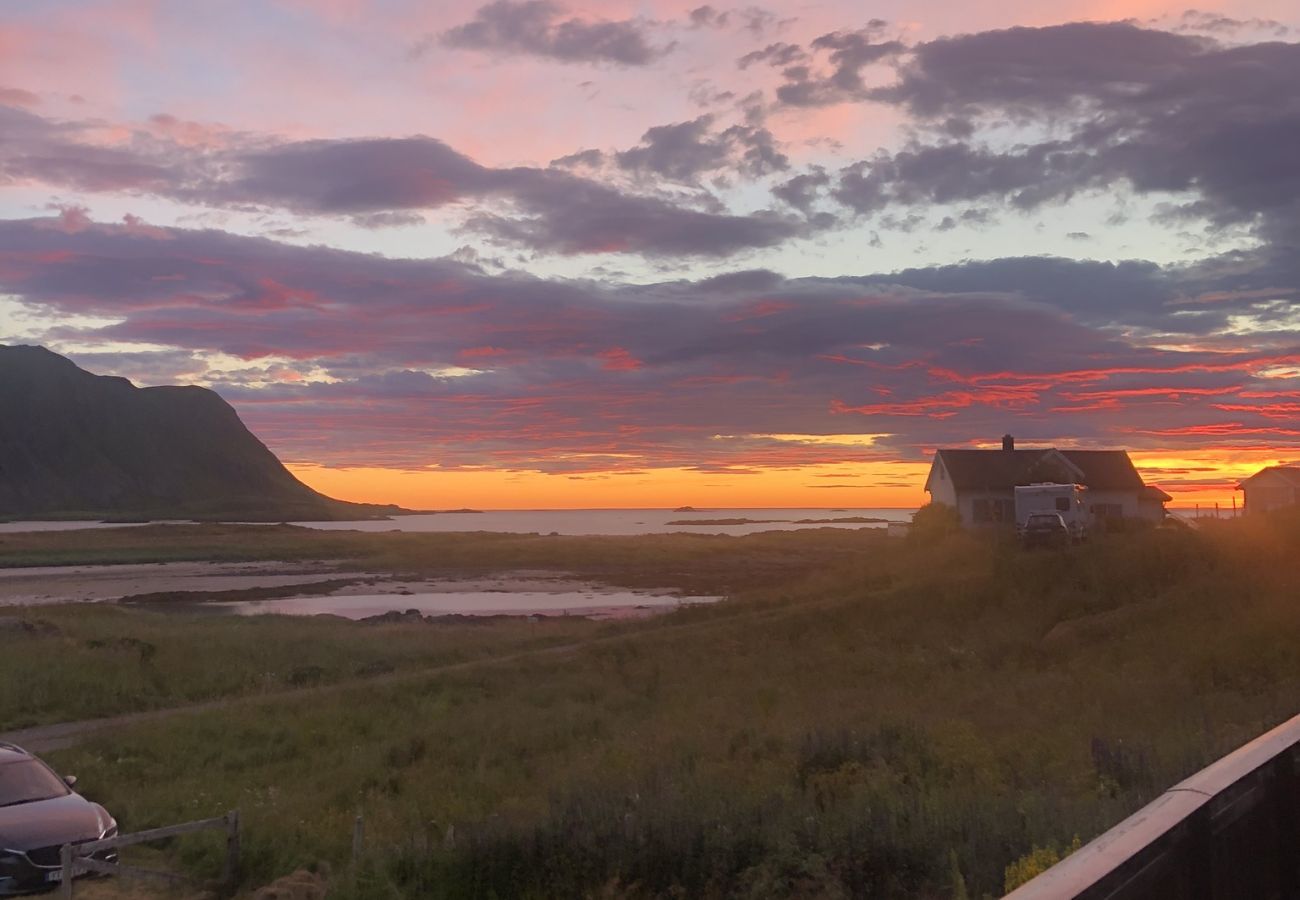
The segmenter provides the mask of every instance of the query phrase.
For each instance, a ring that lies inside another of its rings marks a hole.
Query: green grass
[[[241,616],[196,616],[95,604],[39,608],[25,611],[23,617],[43,630],[31,635],[1,633],[0,731],[55,722],[93,718],[372,677],[574,640],[599,632],[601,625],[577,618],[546,619],[534,626],[514,619],[487,624],[443,624],[428,626],[360,625],[331,617]]]
[[[600,565],[657,578],[690,569],[701,583],[737,585],[733,602],[632,625],[579,653],[330,692],[308,703],[252,704],[132,728],[50,756],[135,829],[240,808],[247,824],[245,881],[254,886],[300,866],[330,862],[338,897],[944,897],[1000,894],[1008,866],[1029,853],[1089,839],[1185,775],[1296,712],[1300,704],[1300,576],[1289,563],[1300,548],[1300,518],[1284,517],[1193,532],[1163,530],[1111,536],[1070,552],[1029,552],[966,535],[892,543],[880,535],[824,533],[703,541],[555,542],[526,566],[583,569],[581,555],[601,546]],[[197,843],[176,848],[177,862],[198,873],[216,870],[218,848]],[[367,821],[368,851],[357,873],[346,873],[352,818],[360,811]],[[292,625],[266,620],[245,641],[289,641]],[[507,545],[488,543],[463,553],[484,561]],[[413,543],[375,555],[411,559]]]
[[[518,620],[412,628],[400,625],[361,626],[331,618],[195,616],[153,609],[95,604],[10,610],[37,628],[33,634],[0,630],[0,732],[40,724],[155,709],[401,671],[617,632],[623,625],[550,617],[533,626]],[[858,554],[875,536],[844,532],[820,535],[757,535],[738,540],[694,535],[667,535],[642,538],[539,537],[535,535],[324,532],[290,526],[195,525],[0,535],[0,567],[96,563],[263,560],[337,560],[345,567],[422,576],[469,575],[513,569],[564,571],[620,585],[674,589],[692,593],[723,594],[755,584],[796,577],[828,562]]]

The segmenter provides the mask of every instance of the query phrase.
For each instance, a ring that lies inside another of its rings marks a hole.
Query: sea
[[[449,512],[424,515],[396,516],[389,520],[350,522],[326,522],[296,523],[322,530],[340,530],[426,532],[490,532],[571,535],[631,535],[681,532],[703,534],[743,535],[772,530],[795,530],[823,527],[852,528],[884,528],[890,521],[909,522],[914,510],[893,508],[694,508],[690,510],[642,509],[534,510],[499,510],[476,512]],[[864,522],[835,522],[836,519],[871,519],[880,521]]]
[[[773,530],[799,530],[813,528],[885,528],[888,522],[909,522],[915,509],[893,508],[710,508],[673,509],[600,509],[459,511],[397,516],[390,519],[358,521],[304,522],[292,523],[319,530],[350,530],[370,532],[487,532],[559,535],[631,535],[681,532],[738,536]],[[61,521],[53,522],[0,522],[0,533],[71,530],[89,528],[130,527],[140,523],[113,523],[86,521]],[[833,521],[837,520],[868,519],[872,521]]]

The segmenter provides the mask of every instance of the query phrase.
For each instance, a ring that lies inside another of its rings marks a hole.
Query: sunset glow
[[[1233,0],[1207,13],[1164,2],[916,3],[720,6],[686,3],[364,0],[190,5],[55,0],[7,4],[0,14],[0,343],[44,344],[90,370],[152,384],[212,386],[300,479],[334,497],[423,508],[768,507],[917,507],[935,448],[992,447],[1008,432],[1024,447],[1122,448],[1178,508],[1233,506],[1236,482],[1263,466],[1300,460],[1300,98],[1300,17],[1289,2]]]

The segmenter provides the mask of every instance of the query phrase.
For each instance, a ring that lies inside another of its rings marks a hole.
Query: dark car
[[[71,790],[76,780],[73,776],[61,777],[40,759],[14,745],[0,742],[0,895],[24,893],[52,886],[61,879],[60,854],[62,845],[109,837],[117,834],[117,823],[105,809]],[[96,852],[95,858],[116,862],[116,850]]]
[[[1029,515],[1022,530],[1022,540],[1026,548],[1067,546],[1071,541],[1071,531],[1059,513],[1035,513]]]

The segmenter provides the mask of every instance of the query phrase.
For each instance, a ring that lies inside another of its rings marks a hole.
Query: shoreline
[[[256,614],[337,615],[357,621],[377,615],[415,611],[422,615],[546,617],[569,615],[602,619],[639,617],[693,603],[717,601],[717,596],[685,596],[678,592],[627,589],[562,572],[520,569],[467,576],[404,577],[392,573],[345,568],[339,561],[324,560],[308,562],[178,562],[28,567],[0,569],[0,616],[61,604],[94,603],[181,613],[251,615]]]

